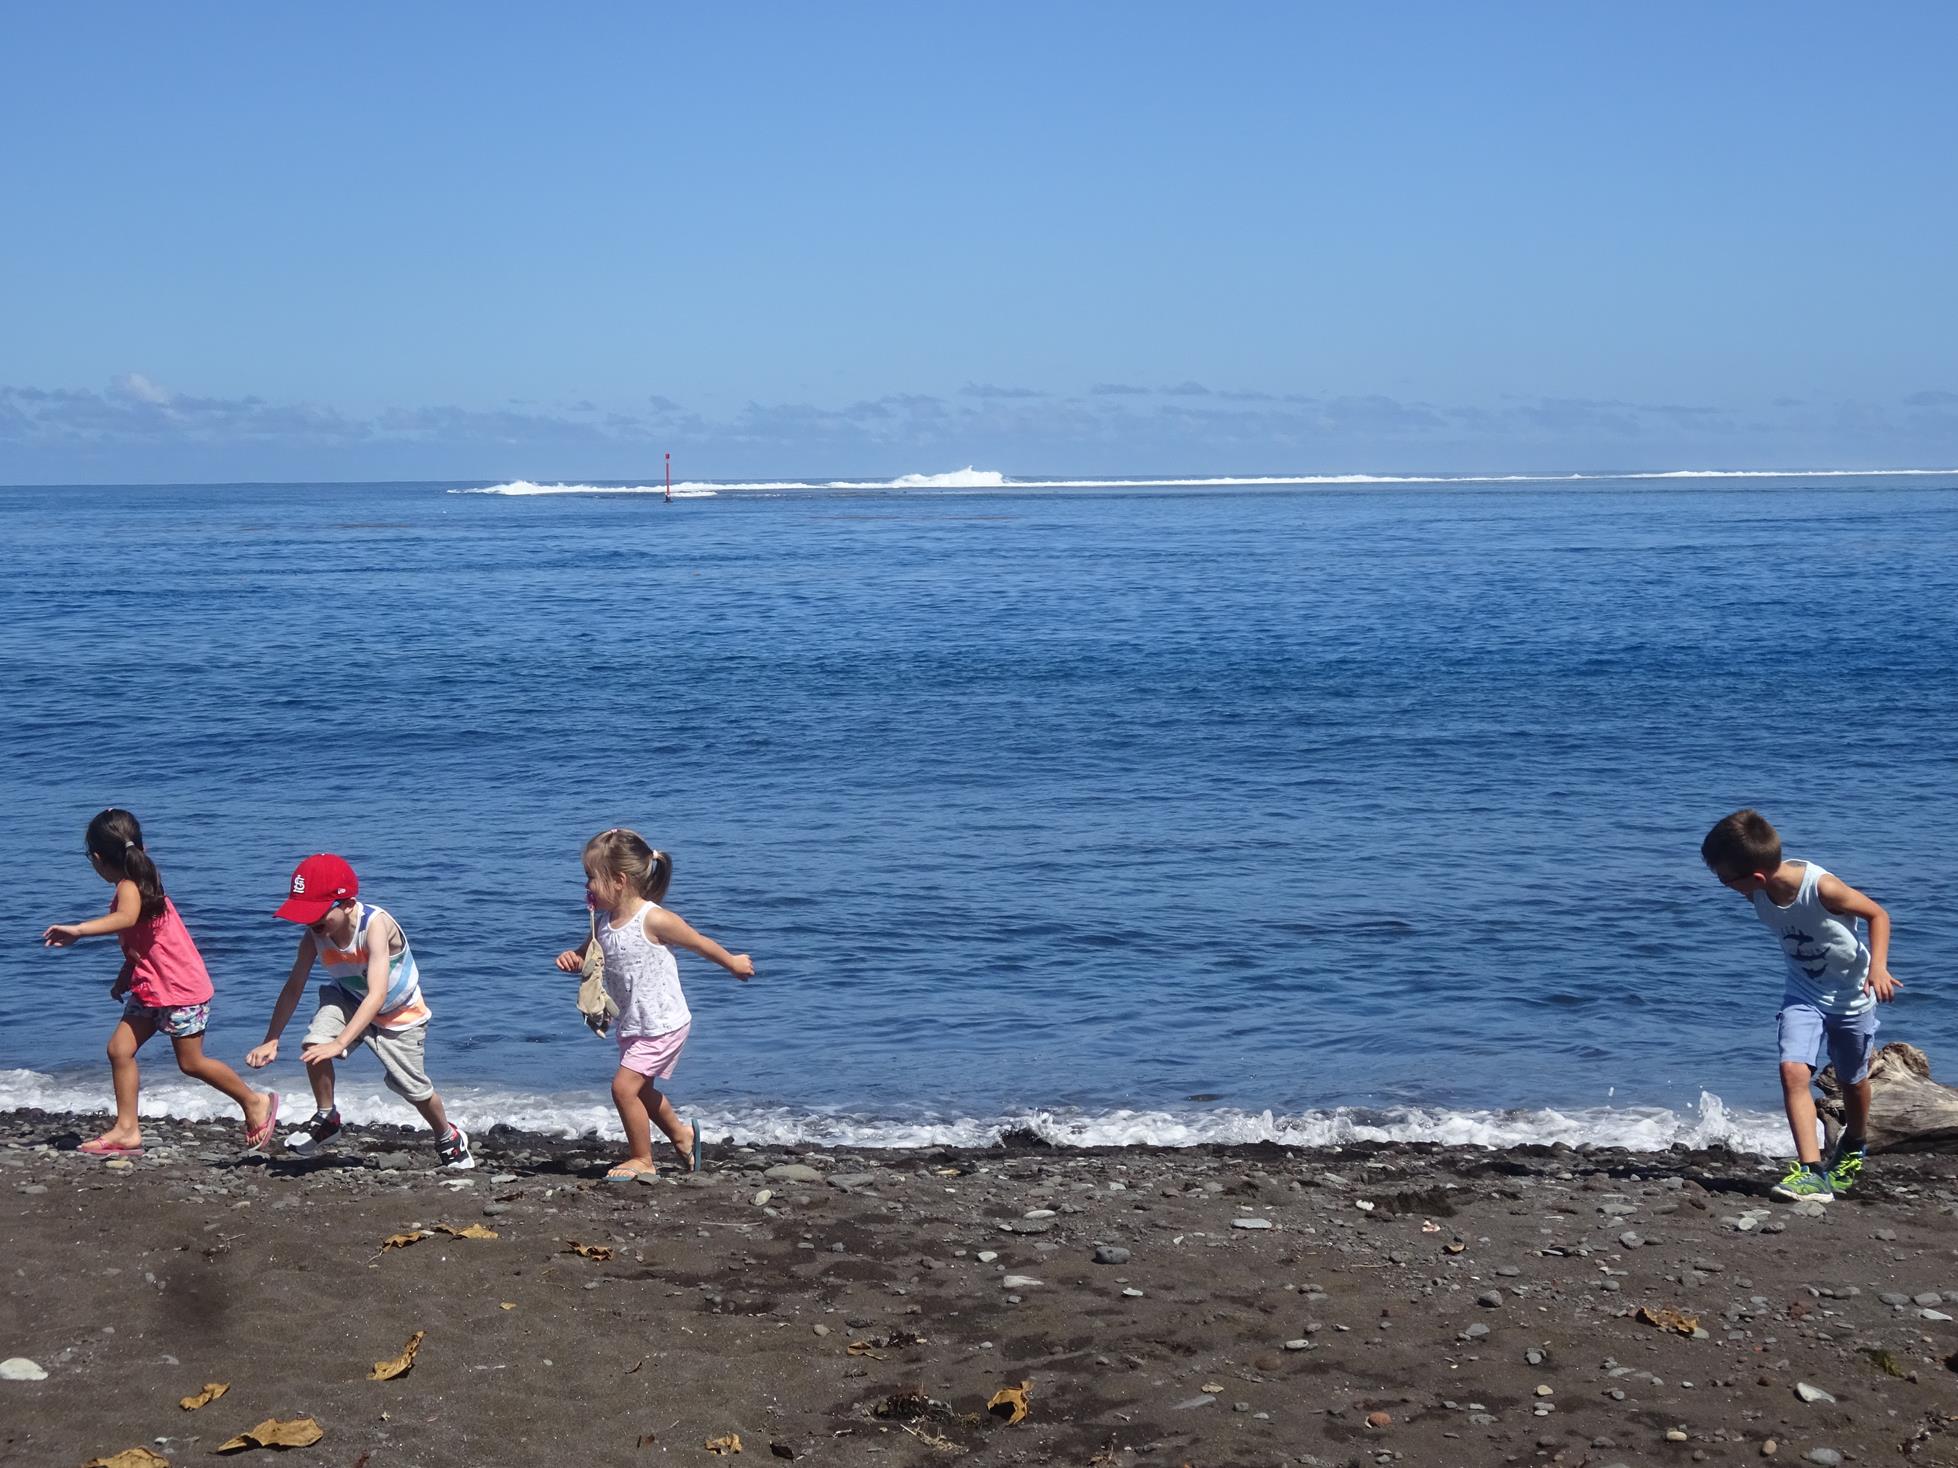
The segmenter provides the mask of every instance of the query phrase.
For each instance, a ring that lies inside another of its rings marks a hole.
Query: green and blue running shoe
[[[1859,1180],[1867,1152],[1866,1145],[1859,1143],[1852,1146],[1845,1142],[1839,1145],[1828,1166],[1827,1179],[1833,1194],[1839,1196],[1849,1193]]]
[[[1832,1200],[1835,1192],[1829,1177],[1820,1164],[1807,1164],[1797,1161],[1785,1177],[1769,1191],[1772,1197],[1795,1202],[1808,1201],[1827,1202]]]

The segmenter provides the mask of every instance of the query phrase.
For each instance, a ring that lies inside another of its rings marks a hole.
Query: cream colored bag
[[[604,962],[602,948],[598,940],[596,924],[597,913],[591,913],[591,939],[586,948],[581,969],[582,976],[577,1003],[585,1024],[598,1036],[607,1035],[618,1014],[618,1008],[609,995],[603,982]]]

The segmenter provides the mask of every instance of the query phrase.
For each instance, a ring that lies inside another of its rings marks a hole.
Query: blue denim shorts
[[[1866,1079],[1876,1050],[1876,1036],[1879,1024],[1874,1008],[1856,1016],[1830,1016],[1808,1002],[1788,996],[1778,1015],[1778,1038],[1781,1061],[1794,1061],[1818,1070],[1818,1059],[1826,1039],[1827,1053],[1839,1079],[1848,1086]]]

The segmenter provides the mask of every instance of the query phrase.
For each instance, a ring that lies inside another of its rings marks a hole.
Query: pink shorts
[[[690,1023],[672,1031],[656,1035],[620,1035],[618,1039],[621,1067],[652,1079],[667,1078],[673,1073],[690,1032]]]

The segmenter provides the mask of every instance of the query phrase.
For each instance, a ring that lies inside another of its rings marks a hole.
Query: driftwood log
[[[1958,1151],[1958,1089],[1931,1080],[1929,1061],[1923,1051],[1907,1043],[1895,1042],[1883,1046],[1873,1061],[1870,1074],[1872,1096],[1867,1137],[1870,1150]],[[1841,1085],[1830,1066],[1817,1079],[1826,1096],[1820,1108],[1828,1143],[1832,1146],[1842,1127]]]

